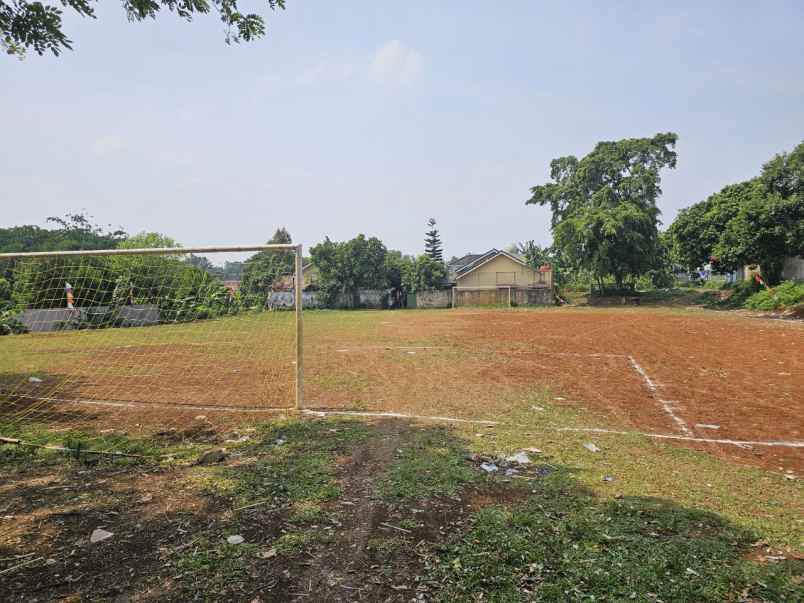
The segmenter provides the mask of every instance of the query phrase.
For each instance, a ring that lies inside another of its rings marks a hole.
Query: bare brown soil
[[[365,313],[357,325],[310,321],[305,338],[306,407],[310,408],[384,411],[505,421],[511,408],[521,407],[534,393],[549,388],[557,402],[589,411],[590,426],[685,435],[661,402],[668,400],[693,437],[755,441],[804,441],[804,323],[754,318],[707,311],[674,311],[645,308],[563,308],[540,311],[472,309]],[[68,377],[46,376],[43,384],[27,383],[25,374],[1,377],[15,380],[17,397],[2,408],[4,414],[69,426],[82,425],[123,430],[130,434],[169,427],[184,428],[200,414],[219,426],[271,417],[245,412],[292,404],[292,362],[284,357],[272,365],[243,355],[211,354],[205,347],[185,345],[160,351],[158,364],[124,366],[119,355],[105,357],[103,350],[88,351],[73,358]],[[779,470],[804,471],[804,449],[675,442],[723,457]],[[124,402],[121,406],[69,404],[75,398]],[[657,388],[653,391],[633,366],[630,357],[641,366]],[[52,402],[38,400],[50,394],[59,400]]]

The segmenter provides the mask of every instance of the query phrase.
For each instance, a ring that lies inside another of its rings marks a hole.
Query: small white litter
[[[542,407],[537,405],[533,405],[529,408],[534,411],[538,411],[540,412],[546,410]]]
[[[41,383],[44,381],[38,377],[32,376],[28,378],[29,383]]]
[[[90,543],[97,543],[111,538],[114,534],[103,529],[95,529],[90,536]]]
[[[531,460],[525,452],[519,452],[515,454],[505,458],[506,461],[521,464],[530,464]]]
[[[694,426],[697,428],[715,430],[719,430],[721,426],[714,424],[707,424],[699,423]]]
[[[541,454],[543,450],[533,447],[529,448],[525,448],[524,451],[533,454]]]
[[[282,436],[280,436],[276,441],[276,446],[281,446],[285,444],[287,440]]]
[[[487,472],[488,473],[493,473],[499,470],[497,464],[485,462],[480,465],[481,469]]]
[[[595,453],[600,451],[602,450],[593,443],[586,443],[582,446],[588,450]]]
[[[238,545],[243,543],[244,542],[244,538],[242,536],[238,535],[232,535],[227,538],[227,542],[232,545]]]

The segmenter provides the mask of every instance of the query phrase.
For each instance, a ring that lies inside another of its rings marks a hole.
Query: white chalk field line
[[[753,446],[804,448],[804,441],[796,441],[774,440],[770,441],[748,440],[734,440],[722,438],[709,438],[672,434],[619,430],[591,427],[563,427],[551,426],[543,427],[479,419],[471,419],[443,416],[410,414],[394,412],[302,409],[300,414],[319,417],[334,416],[350,416],[370,418],[392,418],[509,427],[519,427],[541,432],[575,432],[596,433],[604,435],[633,435],[651,438],[722,444],[745,448]],[[150,408],[154,407],[177,410],[201,410],[215,412],[257,413],[294,413],[294,408],[265,408],[195,405],[111,401],[107,400],[65,399],[25,396],[17,396],[42,401],[70,404],[84,404],[102,406],[140,408]]]
[[[642,378],[656,400],[661,404],[664,411],[676,424],[681,432],[688,436],[692,436],[692,432],[682,418],[677,415],[674,408],[679,402],[662,399],[658,395],[658,388],[656,384],[648,375],[642,366],[637,362],[633,356],[629,355],[628,359],[632,367]]]

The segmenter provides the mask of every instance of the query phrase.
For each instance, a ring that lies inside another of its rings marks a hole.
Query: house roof
[[[491,250],[481,254],[468,254],[460,258],[449,263],[448,267],[452,272],[457,273],[465,271],[478,262],[483,260],[483,259],[498,253],[497,249],[492,248]]]
[[[492,250],[471,264],[466,266],[456,273],[456,278],[460,278],[476,270],[497,257],[504,256],[526,267],[529,267],[527,263],[520,257],[514,254],[501,250]]]

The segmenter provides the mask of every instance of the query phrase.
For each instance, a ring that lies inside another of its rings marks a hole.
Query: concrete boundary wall
[[[107,306],[91,306],[72,309],[65,308],[49,309],[26,309],[16,317],[30,332],[47,332],[74,329],[76,321],[97,319],[100,324],[107,318],[111,320],[112,307]],[[159,324],[160,320],[159,308],[151,303],[138,305],[122,306],[118,309],[116,326],[127,327],[147,326]]]
[[[467,289],[455,288],[453,293],[456,307],[478,305],[501,305],[506,306],[509,302],[509,287],[504,287],[489,289]],[[554,305],[554,295],[552,287],[522,288],[511,287],[510,292],[510,302],[516,306]]]

